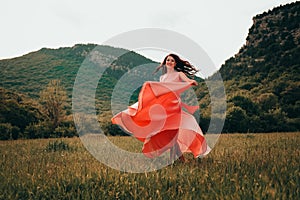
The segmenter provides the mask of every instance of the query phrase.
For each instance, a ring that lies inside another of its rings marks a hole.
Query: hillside
[[[150,60],[140,55],[133,52],[129,52],[128,50],[106,46],[99,46],[95,44],[78,44],[72,47],[65,47],[57,49],[52,49],[44,48],[38,51],[29,53],[23,56],[11,59],[0,60],[0,67],[2,71],[2,75],[0,78],[1,86],[13,90],[20,92],[34,98],[38,98],[40,90],[48,84],[50,80],[57,79],[61,80],[63,85],[66,89],[70,97],[77,72],[82,63],[88,54],[97,46],[97,50],[101,53],[102,58],[108,57],[117,58],[114,62],[115,65],[120,67],[115,67],[115,69],[110,71],[109,75],[112,80],[113,81],[117,80],[119,76],[127,71],[132,67],[146,63],[153,62]],[[114,55],[123,55],[118,58]],[[106,65],[111,63],[102,63]]]
[[[300,54],[300,2],[293,3],[278,7],[258,15],[253,18],[253,24],[249,31],[245,44],[236,55],[230,58],[219,69],[225,83],[226,92],[229,105],[227,116],[231,117],[237,124],[240,120],[243,126],[248,126],[244,131],[259,131],[263,132],[268,131],[299,130],[300,118]],[[226,123],[225,130],[232,130]],[[239,128],[235,127],[236,131],[243,131],[241,127]],[[237,116],[231,116],[233,113]]]
[[[134,52],[123,49],[106,46],[101,46],[94,44],[78,44],[72,47],[66,47],[55,49],[44,48],[13,59],[0,60],[0,67],[2,71],[0,78],[1,86],[7,91],[14,94],[21,94],[33,102],[37,102],[37,109],[42,108],[38,103],[41,91],[45,89],[48,83],[52,80],[60,80],[61,85],[65,88],[68,97],[66,106],[67,114],[71,114],[71,101],[73,86],[78,70],[88,55],[91,55],[98,59],[103,67],[107,67],[98,83],[96,94],[96,108],[99,113],[99,122],[109,124],[111,114],[110,107],[111,95],[115,85],[120,77],[126,72],[130,73],[130,69],[139,65],[152,63],[155,66],[154,62]],[[39,123],[44,120],[40,118],[37,120],[31,120],[33,124]],[[5,109],[1,109],[1,116],[7,115]],[[15,118],[16,123],[22,123],[22,118]],[[6,123],[7,119],[1,117],[0,123]],[[131,98],[136,99],[137,95],[137,90]],[[144,72],[138,72],[142,77]],[[71,116],[65,116],[70,120]],[[45,125],[43,124],[37,126],[40,127]],[[16,109],[13,106],[11,110]],[[22,127],[22,133],[25,127]]]

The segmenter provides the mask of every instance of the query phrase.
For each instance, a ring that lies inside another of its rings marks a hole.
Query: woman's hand
[[[194,80],[192,80],[190,81],[191,85],[193,85],[197,86],[198,84],[198,82]]]
[[[192,85],[196,85],[194,86],[198,85],[197,81],[193,80],[194,79],[189,79],[183,72],[179,72],[180,78],[184,81],[190,83]]]

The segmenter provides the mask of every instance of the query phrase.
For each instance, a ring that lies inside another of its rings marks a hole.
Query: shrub
[[[74,126],[60,126],[56,128],[54,132],[54,136],[57,137],[71,137],[78,136],[77,132]]]
[[[0,123],[0,140],[7,140],[14,139],[18,139],[20,132],[20,128],[15,126],[13,126],[9,123]]]
[[[40,138],[49,138],[51,136],[52,130],[51,125],[49,123],[45,122],[38,122],[40,123],[32,124],[31,124],[25,128],[25,138],[31,139]]]
[[[59,151],[69,151],[71,149],[68,144],[63,141],[57,141],[57,140],[53,142],[49,142],[47,146],[46,147],[46,151],[50,151],[54,152]]]

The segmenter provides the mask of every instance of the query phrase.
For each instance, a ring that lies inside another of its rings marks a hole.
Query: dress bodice
[[[175,71],[176,72],[170,72],[163,74],[160,78],[160,82],[182,82],[182,81],[179,75],[179,72]]]

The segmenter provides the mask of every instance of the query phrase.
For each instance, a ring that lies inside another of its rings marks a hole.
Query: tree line
[[[27,99],[24,97],[1,88],[0,93],[0,135],[0,140],[19,139],[19,138],[30,139],[39,138],[62,137],[72,137],[77,135],[73,122],[71,117],[66,115],[67,101],[67,95],[66,91],[59,81],[61,80],[51,80],[45,89],[40,92],[40,96],[37,102],[32,99]]]
[[[22,96],[3,89],[0,90],[0,140],[18,139],[22,138],[26,139],[60,137],[71,137],[78,136],[73,120],[73,118],[69,111],[70,107],[66,91],[59,80],[51,80],[47,86],[41,92],[37,102],[31,99],[27,99]],[[235,95],[227,100],[228,108],[226,112],[226,116],[223,133],[271,132],[294,131],[298,131],[300,128],[297,120],[292,120],[288,118],[287,113],[282,110],[279,106],[277,96],[272,93],[265,93],[258,96],[256,103],[246,96],[240,95]],[[101,128],[106,135],[128,135],[117,126],[110,123],[111,115],[102,116]],[[210,123],[210,116],[205,113],[200,113],[200,119],[199,124],[205,133]]]

